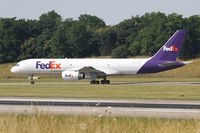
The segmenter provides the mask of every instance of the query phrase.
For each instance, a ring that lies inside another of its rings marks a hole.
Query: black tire
[[[106,80],[106,84],[110,84],[110,80]]]
[[[36,82],[32,81],[31,80],[31,84],[34,84]]]
[[[105,80],[101,80],[101,84],[105,84]]]
[[[95,84],[95,80],[91,80],[93,81],[90,81],[90,84]]]
[[[101,83],[97,80],[94,80],[90,81],[90,84],[97,84]]]
[[[97,79],[95,82],[95,84],[99,84],[100,83]]]
[[[110,80],[101,80],[101,84],[110,84]]]

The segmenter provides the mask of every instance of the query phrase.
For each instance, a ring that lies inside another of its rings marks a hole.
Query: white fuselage
[[[109,75],[121,75],[121,74],[125,75],[136,74],[139,70],[150,58],[146,58],[148,59],[29,59],[21,61],[15,66],[11,69],[11,72],[15,73],[28,74],[61,74],[63,71],[68,70],[79,70],[85,67],[92,67]]]

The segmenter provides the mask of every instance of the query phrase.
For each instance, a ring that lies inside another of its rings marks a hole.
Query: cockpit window
[[[20,64],[16,64],[15,66],[20,66]]]

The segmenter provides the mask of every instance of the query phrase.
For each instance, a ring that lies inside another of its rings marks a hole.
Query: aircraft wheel
[[[100,83],[97,79],[95,82],[95,84],[99,84]]]
[[[110,84],[110,80],[101,80],[101,84]]]
[[[99,81],[97,80],[94,80],[90,81],[90,84],[99,84]]]
[[[94,80],[93,80],[89,82],[91,83],[89,84],[94,84]]]
[[[34,84],[36,82],[32,81],[31,80],[31,84]]]
[[[106,84],[110,84],[110,80],[106,80]]]
[[[105,84],[105,80],[101,80],[101,84]]]

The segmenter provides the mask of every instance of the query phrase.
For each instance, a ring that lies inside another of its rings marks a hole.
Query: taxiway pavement
[[[191,118],[200,119],[200,101],[187,101],[165,100],[99,100],[67,99],[50,99],[28,98],[0,98],[0,113],[3,114],[7,113],[12,114],[26,114],[43,113],[47,114],[78,115],[88,115],[105,116],[103,115],[110,116],[136,116],[149,117],[172,118]]]

